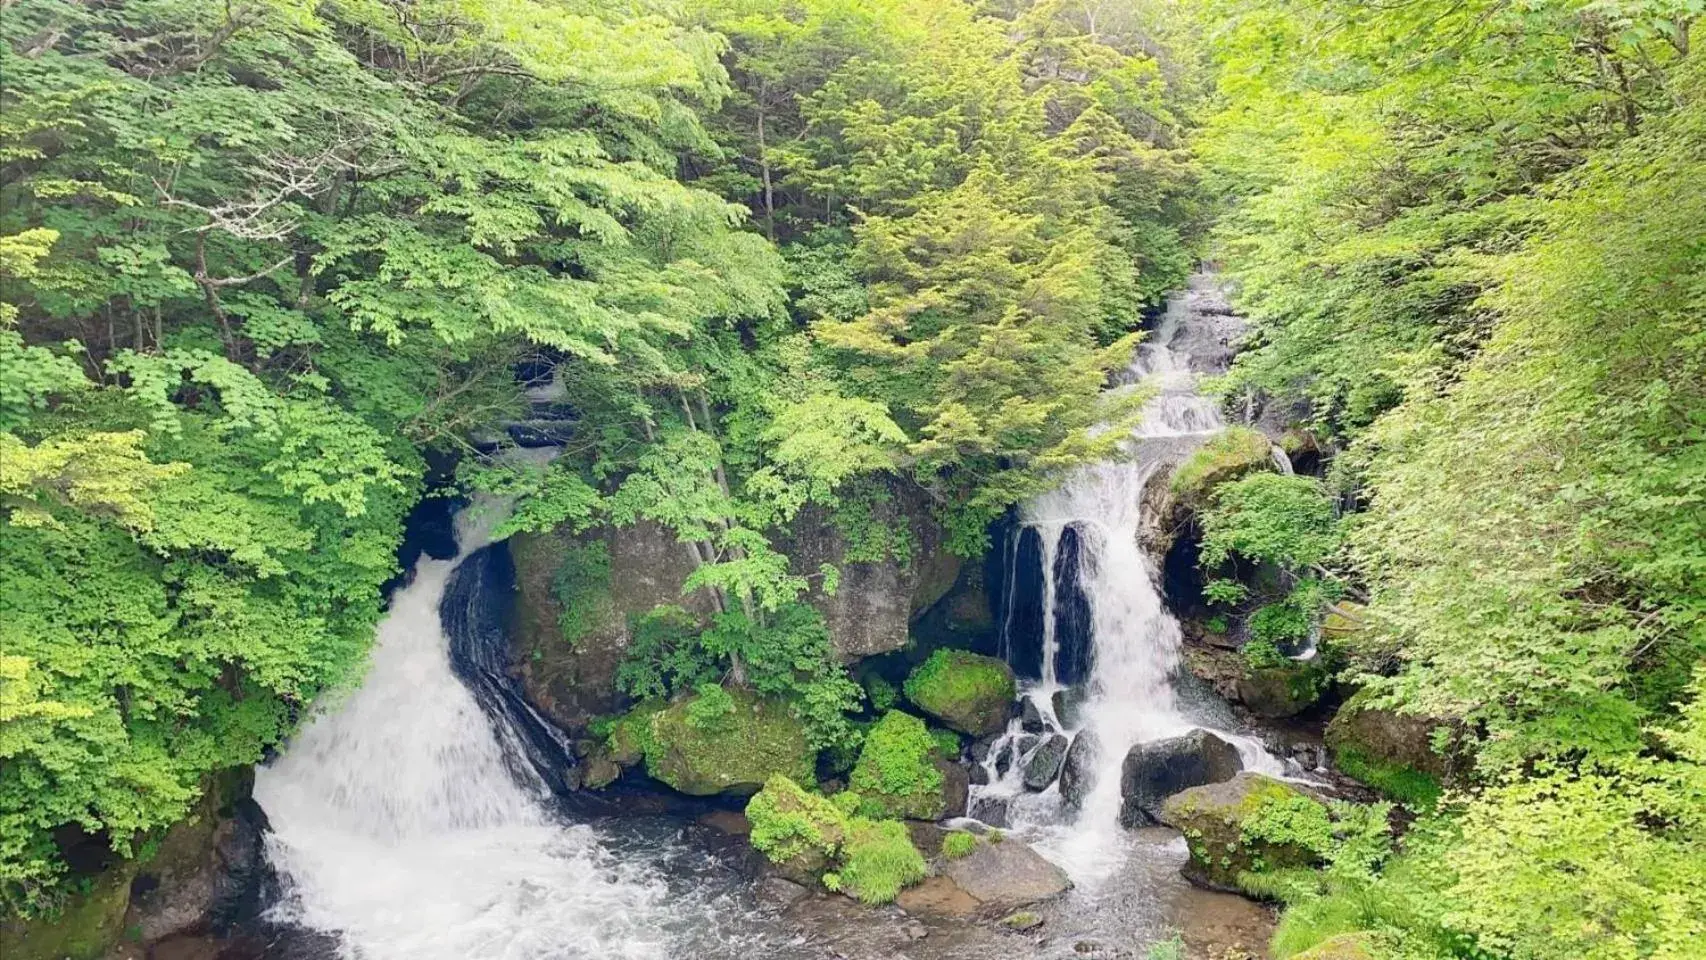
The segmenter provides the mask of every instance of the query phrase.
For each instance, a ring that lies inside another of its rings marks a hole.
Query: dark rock
[[[949,831],[935,823],[923,821],[909,820],[903,821],[910,840],[919,853],[927,859],[933,859],[941,854],[943,842]]]
[[[1041,734],[1049,729],[1045,719],[1034,700],[1026,696],[1021,705],[1021,726],[1025,731],[1035,734]]]
[[[991,827],[1004,829],[1010,825],[1009,814],[1009,800],[1001,797],[984,797],[977,800],[969,809],[969,816]]]
[[[960,764],[941,761],[936,765],[943,775],[943,811],[939,818],[957,817],[966,815],[969,794],[970,774],[966,767]]]
[[[786,909],[811,893],[807,887],[780,876],[772,876],[764,880],[758,885],[757,898],[761,904],[773,910],[780,911]]]
[[[1074,686],[1056,690],[1052,695],[1052,705],[1055,716],[1063,729],[1068,731],[1073,730],[1080,726],[1082,719],[1082,708],[1088,697],[1087,692],[1082,687]]]
[[[1041,737],[1036,735],[1026,734],[1020,736],[1017,741],[1015,749],[1017,757],[1023,757],[1030,753],[1041,741]]]
[[[969,749],[968,754],[972,760],[981,764],[987,760],[992,746],[1001,738],[1002,734],[996,734],[973,741]]]
[[[1127,754],[1122,766],[1121,783],[1122,803],[1121,824],[1129,828],[1154,822],[1164,799],[1188,788],[1230,780],[1243,768],[1235,747],[1208,731],[1197,729],[1184,735],[1135,745]]]
[[[125,925],[146,943],[222,930],[248,911],[243,901],[256,894],[263,863],[264,814],[248,797],[253,777],[252,768],[240,768],[211,781],[203,797],[189,817],[175,825],[162,838],[153,856],[140,866],[133,882]]]
[[[1092,731],[1086,730],[1076,735],[1067,751],[1059,774],[1060,792],[1063,802],[1071,808],[1079,808],[1091,785],[1094,764],[1100,751],[1099,744]]]
[[[1011,741],[1006,741],[996,751],[995,768],[997,776],[1004,776],[1011,767],[1015,757],[1015,744]]]
[[[990,784],[990,778],[987,768],[981,764],[973,764],[968,771],[968,779],[970,785],[984,786]]]
[[[1047,788],[1060,773],[1068,747],[1068,740],[1064,735],[1054,734],[1041,743],[1031,755],[1024,770],[1024,784],[1029,789],[1039,791]]]
[[[1329,678],[1326,669],[1317,661],[1295,661],[1278,666],[1248,669],[1235,683],[1236,697],[1252,715],[1267,719],[1283,719],[1297,715],[1312,706],[1319,700]]]

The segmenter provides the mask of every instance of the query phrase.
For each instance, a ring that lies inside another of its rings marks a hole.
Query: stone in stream
[[[1037,791],[1045,790],[1060,773],[1068,747],[1068,741],[1064,735],[1054,734],[1042,742],[1035,750],[1026,764],[1023,776],[1026,788]]]
[[[1012,765],[1015,755],[1014,744],[1010,741],[1001,745],[996,754],[995,768],[997,777],[1005,775]]]
[[[971,765],[968,772],[969,785],[985,786],[989,784],[990,780],[989,774],[987,768],[980,763]]]
[[[1078,727],[1081,721],[1081,710],[1087,698],[1086,691],[1081,687],[1074,686],[1056,690],[1052,695],[1052,705],[1055,716],[1063,729],[1069,731]]]
[[[1069,807],[1075,809],[1079,808],[1085,795],[1090,789],[1094,763],[1100,748],[1092,731],[1086,730],[1076,735],[1066,753],[1059,776],[1060,794],[1064,803]]]
[[[1004,828],[1009,826],[1009,799],[1001,797],[986,797],[978,799],[970,808],[969,816],[990,827]]]
[[[969,747],[969,755],[972,760],[980,764],[986,761],[994,744],[1001,738],[1000,733],[975,740]]]
[[[1010,911],[1058,896],[1073,885],[1062,870],[1021,842],[1010,838],[999,840],[982,840],[968,855],[944,863],[939,872],[980,904],[982,912]]]
[[[936,765],[943,778],[942,796],[943,800],[943,812],[939,818],[958,817],[966,815],[969,793],[970,775],[966,767],[960,764],[939,760]]]
[[[1022,701],[1021,710],[1021,728],[1027,732],[1034,734],[1041,734],[1049,729],[1049,725],[1034,700],[1028,697]]]
[[[1243,767],[1235,747],[1200,727],[1183,735],[1134,745],[1128,752],[1122,766],[1121,781],[1122,808],[1120,818],[1122,826],[1130,828],[1154,823],[1163,802],[1170,796],[1188,788],[1231,780]]]

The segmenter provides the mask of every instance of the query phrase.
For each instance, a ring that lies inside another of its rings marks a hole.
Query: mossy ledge
[[[1016,682],[1011,667],[1001,660],[964,651],[939,649],[909,675],[904,686],[906,697],[921,710],[953,729],[978,738],[997,732],[1004,726],[1016,692]]]
[[[776,773],[809,783],[815,760],[802,725],[785,704],[738,689],[728,690],[733,706],[727,713],[709,720],[695,717],[690,710],[698,695],[687,696],[659,709],[656,703],[639,706],[616,723],[609,740],[613,756],[619,760],[643,757],[649,776],[683,793],[702,796],[720,793],[749,794],[757,791]]]

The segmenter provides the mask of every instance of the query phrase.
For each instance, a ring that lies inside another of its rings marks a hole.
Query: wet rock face
[[[1082,718],[1081,713],[1088,696],[1083,687],[1074,686],[1059,689],[1052,694],[1051,703],[1056,718],[1064,730],[1073,730],[1080,726]]]
[[[1053,783],[1061,771],[1068,748],[1068,740],[1064,735],[1054,734],[1041,742],[1031,754],[1025,766],[1023,777],[1026,788],[1036,791],[1044,790]]]
[[[1188,788],[1231,780],[1243,768],[1235,747],[1209,732],[1198,729],[1184,735],[1135,745],[1127,754],[1122,766],[1121,781],[1122,804],[1121,823],[1128,828],[1156,823],[1162,803],[1170,796]]]
[[[577,538],[559,530],[544,534],[521,533],[510,538],[509,547],[515,570],[515,599],[512,628],[512,657],[527,700],[555,724],[567,730],[582,730],[596,716],[617,712],[627,704],[613,682],[630,640],[628,614],[642,614],[662,604],[678,604],[698,618],[712,614],[712,599],[702,591],[683,597],[680,588],[695,567],[688,545],[680,543],[672,532],[647,520],[625,528],[607,528]],[[566,592],[574,600],[571,624],[564,624]]]
[[[1079,733],[1072,741],[1064,757],[1059,776],[1060,792],[1063,802],[1069,807],[1075,809],[1081,807],[1083,799],[1090,789],[1094,763],[1100,750],[1099,744],[1092,732],[1087,730]]]

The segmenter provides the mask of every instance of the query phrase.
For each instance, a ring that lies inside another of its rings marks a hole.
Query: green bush
[[[923,879],[926,874],[926,862],[911,841],[904,824],[896,820],[879,820],[855,819],[843,850],[843,864],[839,872],[841,887],[865,904],[891,903],[900,890]]]
[[[865,678],[863,685],[871,707],[878,714],[885,713],[894,707],[900,694],[893,684],[879,674],[871,674]]]
[[[870,817],[895,817],[930,820],[941,816],[944,810],[943,777],[935,764],[937,744],[922,719],[900,711],[889,711],[869,731],[850,779],[850,786],[862,799],[861,812]]]
[[[727,728],[736,708],[734,700],[725,688],[714,682],[700,683],[696,688],[697,696],[686,706],[686,719],[688,724],[702,730],[722,730]]]
[[[978,842],[976,836],[969,832],[963,831],[954,831],[947,834],[943,839],[942,852],[947,859],[958,859],[968,855],[976,849]]]
[[[1175,494],[1184,497],[1195,497],[1234,477],[1252,470],[1265,470],[1272,466],[1271,444],[1263,434],[1250,428],[1234,426],[1213,437],[1187,459],[1173,474],[1170,483]]]
[[[1199,516],[1202,527],[1201,563],[1206,567],[1219,566],[1235,554],[1255,562],[1270,562],[1291,569],[1305,569],[1324,562],[1338,550],[1342,536],[1332,500],[1318,479],[1258,472],[1215,488],[1209,505]]]

